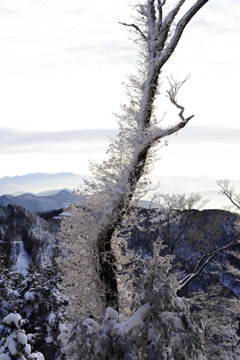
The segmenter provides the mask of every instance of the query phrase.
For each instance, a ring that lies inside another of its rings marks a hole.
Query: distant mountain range
[[[2,197],[0,205],[9,201],[21,206],[20,202],[27,204],[28,207],[24,206],[25,208],[35,212],[37,204],[30,208],[30,204],[39,202],[39,209],[41,203],[47,204],[50,201],[57,205],[55,197],[52,199],[49,197],[59,192],[63,189],[67,189],[71,191],[83,182],[83,178],[89,179],[91,176],[71,173],[66,173],[62,172],[57,174],[41,173],[29,174],[21,176],[6,177],[0,178],[0,195],[15,195],[15,198],[11,197]],[[210,209],[226,207],[231,205],[228,199],[219,194],[219,189],[215,179],[209,178],[204,176],[196,178],[186,177],[175,177],[153,176],[151,179],[154,190],[149,192],[149,196],[145,200],[149,200],[151,195],[155,192],[166,193],[183,193],[187,194],[194,193],[198,193],[205,199],[210,199],[209,203],[205,207],[205,209]],[[239,182],[233,180],[232,185],[236,186],[237,191],[240,193]],[[44,208],[51,205],[42,205]],[[156,188],[157,183],[161,184]],[[22,198],[19,196],[25,194]],[[38,199],[44,197],[47,199]]]
[[[5,206],[5,207],[9,204],[20,206],[25,209],[34,213],[47,212],[57,209],[65,208],[76,201],[76,196],[66,190],[63,190],[53,195],[42,196],[38,196],[28,193],[16,196],[10,195],[6,195],[0,196],[0,206]]]
[[[59,173],[55,174],[43,173],[33,173],[35,174],[30,174],[19,176],[8,177],[4,177],[0,179],[0,195],[6,195],[4,194],[13,195],[20,195],[24,193],[35,193],[43,192],[51,190],[61,190],[67,188],[71,190],[75,188],[81,183],[83,178],[89,178],[89,176],[80,175],[72,173]]]

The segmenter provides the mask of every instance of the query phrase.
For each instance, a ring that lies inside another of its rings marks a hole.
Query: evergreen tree
[[[32,334],[31,339],[31,348],[44,354],[45,360],[62,360],[66,357],[61,353],[61,342],[58,337],[64,329],[64,308],[67,303],[61,292],[62,290],[58,281],[61,277],[57,269],[53,269],[53,264],[51,261],[43,273],[38,272],[31,263],[26,275],[10,271],[5,269],[1,274],[0,279],[0,292],[1,296],[0,313],[0,335],[2,338],[3,347],[2,352],[7,354],[9,342],[9,335],[18,345],[18,334],[23,324],[26,332]],[[15,329],[17,317],[21,318],[21,326]],[[24,349],[19,345],[15,346],[24,355]],[[7,321],[12,317],[14,321]],[[13,333],[10,332],[13,324]],[[16,314],[8,317],[9,314]],[[35,359],[33,357],[28,359]]]
[[[1,339],[0,356],[0,360],[44,360],[44,356],[39,352],[32,352],[31,345],[28,343],[32,341],[33,336],[32,334],[26,335],[25,331],[22,329],[24,325],[24,321],[22,319],[21,315],[15,312],[16,313],[10,313],[2,319],[2,323],[5,325],[5,329],[7,329],[5,337]]]

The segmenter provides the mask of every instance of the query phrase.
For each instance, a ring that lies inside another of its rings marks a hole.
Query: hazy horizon
[[[88,167],[88,159],[100,162],[104,159],[109,142],[108,138],[116,135],[117,123],[112,111],[118,112],[119,105],[125,102],[124,88],[121,84],[126,81],[126,74],[134,73],[138,57],[137,49],[129,39],[129,31],[118,22],[129,22],[134,14],[131,5],[138,4],[138,0],[106,1],[104,3],[94,0],[82,3],[74,0],[57,3],[53,0],[43,1],[31,1],[13,0],[2,5],[0,31],[1,54],[0,63],[1,80],[0,85],[1,104],[0,143],[0,177],[39,172],[69,172],[89,174]],[[160,92],[160,99],[156,101],[156,115],[160,120],[165,112],[164,124],[172,124],[178,121],[178,115],[165,97],[167,86],[166,76],[173,76],[178,79],[183,79],[189,74],[190,78],[182,88],[178,97],[179,103],[185,107],[186,116],[195,115],[188,125],[176,135],[169,138],[169,146],[161,149],[157,154],[162,160],[156,163],[153,175],[198,177],[203,175],[216,178],[229,178],[238,179],[239,173],[237,165],[240,152],[240,125],[238,117],[238,84],[236,80],[240,75],[240,53],[238,48],[240,29],[240,5],[238,0],[230,0],[226,2],[211,0],[200,10],[187,27],[172,57],[163,68]],[[169,9],[173,1],[169,0],[166,5]],[[186,2],[183,11],[190,5]]]
[[[177,176],[170,177],[162,176],[153,176],[149,178],[151,179],[153,191],[150,190],[144,198],[145,200],[150,201],[154,193],[175,194],[180,194],[184,193],[188,196],[193,193],[197,193],[202,196],[202,200],[210,200],[204,208],[207,209],[218,208],[218,209],[231,207],[230,201],[224,196],[220,194],[220,189],[217,184],[215,179],[204,176],[193,178],[195,177]],[[81,183],[83,178],[87,176],[86,174],[63,173],[65,172],[54,174],[50,173],[32,173],[19,176],[7,177],[0,178],[0,196],[7,194],[16,196],[26,192],[30,192],[36,194],[46,191],[66,189],[72,190],[77,187]],[[236,187],[236,191],[240,193],[240,185],[239,181],[230,179],[232,185]],[[157,189],[156,186],[160,181],[160,185]]]
[[[106,158],[106,152],[111,140],[117,133],[119,129],[91,129],[73,130],[53,132],[22,132],[4,129],[6,130],[1,132],[3,136],[3,140],[0,144],[0,149],[1,157],[6,159],[6,164],[0,168],[0,177],[9,176],[21,175],[33,172],[48,172],[53,173],[64,172],[83,173],[90,176],[88,165],[88,160],[100,162]],[[216,179],[223,178],[227,178],[238,179],[239,173],[237,165],[240,149],[240,128],[230,128],[202,125],[195,126],[190,124],[176,135],[169,137],[168,141],[168,145],[161,148],[158,153],[161,158],[155,162],[154,169],[151,175],[166,176],[185,176],[196,177],[205,176],[212,177]]]

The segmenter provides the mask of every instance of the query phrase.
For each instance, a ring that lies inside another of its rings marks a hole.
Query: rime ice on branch
[[[146,3],[135,6],[137,15],[133,24],[122,24],[130,28],[140,49],[140,58],[137,68],[137,75],[129,76],[126,91],[128,103],[121,106],[121,111],[117,115],[120,131],[118,135],[112,142],[108,150],[109,158],[101,164],[90,163],[94,180],[84,182],[83,186],[75,192],[80,196],[82,205],[71,209],[72,215],[69,221],[72,227],[66,229],[65,235],[66,241],[72,250],[68,255],[68,264],[63,265],[69,269],[69,282],[77,282],[77,277],[82,277],[78,284],[81,288],[81,298],[78,303],[88,303],[91,310],[93,304],[99,301],[103,312],[109,306],[119,311],[119,292],[117,278],[117,256],[114,249],[117,229],[121,226],[133,200],[138,200],[147,190],[149,182],[146,177],[152,166],[156,149],[161,140],[184,128],[193,116],[185,117],[184,108],[177,100],[178,90],[185,81],[181,82],[171,79],[169,82],[170,88],[168,92],[168,96],[173,105],[180,110],[179,117],[172,126],[164,126],[163,119],[158,120],[155,115],[155,105],[159,92],[159,80],[162,69],[173,53],[188,23],[201,8],[206,4],[209,0],[197,0],[184,14],[183,5],[190,5],[186,0],[180,0],[169,13],[165,13],[165,6],[167,1],[148,0]],[[77,256],[81,257],[78,272],[75,265]],[[71,276],[75,277],[74,281],[70,280]],[[95,292],[93,288],[97,288],[97,297]]]

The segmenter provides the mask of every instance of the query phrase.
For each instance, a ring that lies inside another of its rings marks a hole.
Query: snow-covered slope
[[[44,266],[44,264],[51,255],[49,249],[55,241],[55,236],[56,226],[51,225],[46,221],[35,214],[15,205],[9,205],[6,207],[0,207],[0,240],[4,256],[5,264],[9,267],[13,267],[13,270],[24,272],[29,263],[30,257],[33,265]]]

